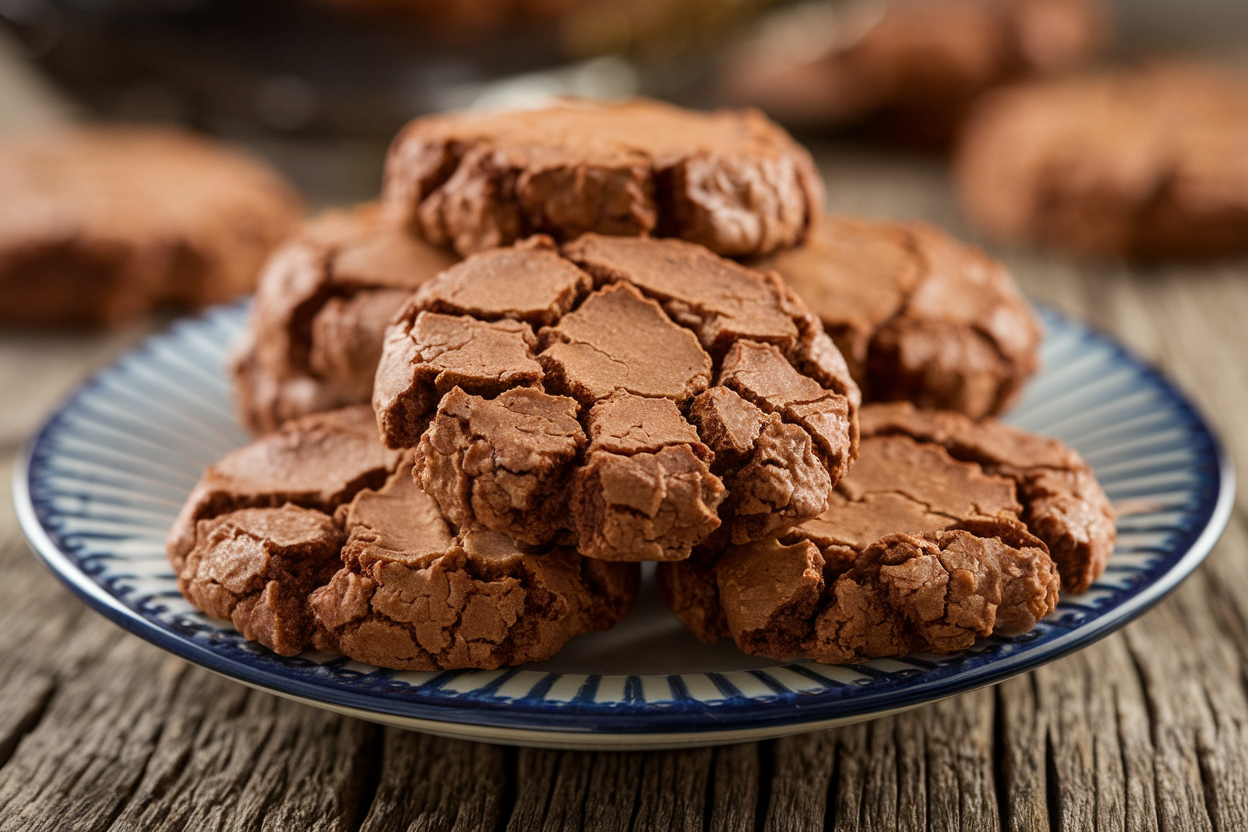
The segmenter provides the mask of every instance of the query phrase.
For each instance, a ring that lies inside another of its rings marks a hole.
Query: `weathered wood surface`
[[[1248,539],[1243,488],[1226,536],[1203,567],[1155,611],[1079,654],[998,686],[871,723],[765,743],[673,753],[587,753],[509,749],[389,730],[277,699],[192,668],[112,626],[74,600],[30,555],[17,529],[8,486],[13,454],[44,412],[78,379],[145,334],[140,327],[99,336],[0,335],[0,614],[0,830],[575,830],[997,830],[1248,830]],[[1248,460],[1248,262],[1146,271],[1084,266],[1033,255],[1006,255],[1029,294],[1109,330],[1180,382],[1221,430],[1234,457]],[[920,216],[960,229],[943,171],[937,163],[831,150],[821,154],[834,207],[873,215]]]

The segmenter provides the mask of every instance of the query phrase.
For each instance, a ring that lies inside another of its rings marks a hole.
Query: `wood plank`
[[[996,704],[998,711],[997,757],[1001,776],[1001,787],[1006,795],[1003,820],[1009,832],[1048,832],[1050,825],[1047,801],[1046,767],[1047,763],[1047,719],[1037,700],[1035,674],[1028,674],[1004,682],[996,688]]]
[[[507,826],[507,832],[522,832],[526,830],[570,830],[581,828],[582,804],[572,797],[583,795],[588,778],[588,765],[570,765],[565,768],[562,763],[565,758],[572,755],[549,750],[521,748],[517,752],[515,767],[515,800]]]
[[[1037,708],[1043,716],[1048,729],[1049,763],[1053,771],[1052,786],[1057,798],[1054,807],[1058,829],[1068,832],[1096,829],[1097,784],[1094,757],[1094,741],[1088,706],[1088,667],[1080,654],[1041,669],[1034,674]]]
[[[353,829],[367,768],[365,759],[378,749],[375,726],[261,693],[201,670],[171,665],[165,669],[182,677],[166,713],[162,713],[162,735],[144,769],[144,777],[112,827],[117,830],[167,830],[302,829],[330,832]]]
[[[823,827],[835,769],[838,736],[836,731],[821,731],[808,734],[782,738],[772,743],[771,754],[774,763],[769,785],[770,797],[764,827],[765,832],[795,832]]]
[[[586,829],[600,829],[606,832],[627,832],[631,827],[632,819],[637,805],[638,791],[644,760],[644,754],[637,752],[595,754],[577,753],[581,759],[571,764],[588,764],[590,775],[582,801],[584,808],[584,824]]]
[[[79,674],[66,680],[51,699],[43,719],[21,741],[9,762],[0,771],[0,830],[107,829],[135,787],[155,747],[184,666],[134,638],[120,638],[99,655],[99,660],[84,667]]]
[[[841,728],[834,732],[837,739],[837,757],[831,821],[832,829],[838,832],[856,832],[860,829],[889,828],[877,826],[868,826],[865,817],[865,791],[867,787],[867,771],[869,764],[868,738],[869,728],[866,722]],[[887,789],[889,783],[879,783],[880,787]],[[889,772],[888,766],[880,766],[884,771]]]
[[[1126,801],[1127,787],[1122,740],[1116,718],[1115,690],[1118,685],[1132,683],[1133,679],[1100,680],[1111,660],[1108,653],[1125,650],[1121,636],[1115,636],[1106,642],[1102,642],[1075,656],[1081,668],[1079,676],[1086,701],[1084,712],[1091,739],[1091,750],[1094,770],[1090,793],[1096,828],[1102,832],[1120,832],[1126,828],[1127,810]],[[1071,729],[1066,719],[1058,719],[1059,739],[1065,737]]]
[[[1142,678],[1151,716],[1154,743],[1159,823],[1162,830],[1207,830],[1213,828],[1205,805],[1197,749],[1197,732],[1207,718],[1198,679],[1194,675],[1193,651],[1200,648],[1188,642],[1191,634],[1173,602],[1161,606],[1126,633],[1132,656]]]
[[[714,754],[711,748],[698,749],[647,753],[645,757],[637,797],[638,803],[632,826],[633,832],[702,832],[707,810],[706,798]]]
[[[1246,828],[1248,819],[1248,735],[1248,699],[1244,687],[1244,663],[1234,645],[1219,637],[1222,630],[1207,601],[1211,593],[1208,573],[1200,573],[1175,593],[1174,603],[1166,605],[1128,637],[1138,666],[1149,687],[1154,735],[1168,739],[1165,745],[1159,742],[1160,763],[1173,780],[1181,780],[1183,798],[1188,801],[1187,810],[1170,816],[1187,823],[1189,816],[1218,829]],[[1163,669],[1155,657],[1173,650],[1176,661]],[[1173,702],[1160,703],[1152,699],[1153,690],[1171,695]],[[1163,807],[1179,802],[1178,787]],[[1186,751],[1194,744],[1196,755]]]
[[[1123,764],[1125,827],[1130,832],[1158,829],[1156,786],[1155,755],[1151,729],[1151,715],[1143,690],[1143,682],[1138,673],[1124,635],[1115,635],[1105,641],[1099,651],[1096,680],[1101,684],[1112,680],[1111,700],[1114,717],[1107,730],[1116,730]]]
[[[715,749],[712,782],[712,798],[710,820],[706,828],[711,832],[751,832],[755,829],[758,806],[759,781],[761,773],[759,743],[750,743],[741,745],[725,746]]]
[[[501,828],[503,819],[503,802],[509,775],[504,747],[440,738],[387,727],[379,766],[380,778],[371,807],[361,827],[361,832],[468,832],[472,830]]]
[[[982,689],[971,693],[941,701],[927,707],[926,742],[928,781],[929,820],[931,830],[996,830],[1000,828],[994,769],[993,745],[995,708],[992,689]]]
[[[3,680],[0,684],[0,727],[0,768],[9,760],[23,736],[33,729],[41,717],[55,690],[56,682],[54,674],[29,668],[24,661],[1,670]]]
[[[899,830],[928,828],[928,808],[927,767],[925,744],[925,726],[928,718],[923,709],[901,713],[895,717],[895,735],[898,770],[898,802],[897,817]]]

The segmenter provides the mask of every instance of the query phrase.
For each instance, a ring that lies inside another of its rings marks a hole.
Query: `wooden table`
[[[69,595],[29,554],[13,516],[9,484],[14,454],[42,416],[78,379],[148,333],[152,324],[97,335],[0,335],[0,720],[0,830],[520,830],[588,828],[614,830],[1004,829],[1023,830],[1248,830],[1248,541],[1242,488],[1229,529],[1204,566],[1161,605],[1130,626],[1072,657],[999,685],[875,722],[764,743],[676,752],[592,753],[526,750],[439,739],[381,727],[280,700],[187,665],[104,621]],[[1027,293],[1108,330],[1164,369],[1202,406],[1239,460],[1248,457],[1248,262],[1151,270],[1082,266],[1042,255],[1009,255],[1008,259]],[[863,214],[925,217],[962,232],[941,163],[829,148],[818,150],[834,208]],[[17,97],[0,60],[0,114]]]

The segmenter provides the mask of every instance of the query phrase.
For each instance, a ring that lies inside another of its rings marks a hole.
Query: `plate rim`
[[[858,699],[825,701],[747,716],[741,711],[698,715],[678,710],[664,711],[651,702],[648,711],[607,715],[581,712],[576,707],[517,710],[514,702],[400,700],[327,686],[245,664],[193,640],[166,631],[110,594],[59,547],[39,518],[30,489],[37,451],[62,414],[108,370],[143,350],[153,339],[172,335],[173,326],[153,335],[98,368],[66,394],[25,442],[15,461],[12,482],[13,500],[20,527],[37,558],[83,602],[125,630],[186,661],[249,686],[308,704],[365,719],[447,736],[520,745],[589,748],[664,748],[748,741],[830,727],[893,713],[998,683],[1068,655],[1115,632],[1165,598],[1202,563],[1226,529],[1233,508],[1236,489],[1235,465],[1219,435],[1198,406],[1159,370],[1113,337],[1088,323],[1038,303],[1039,310],[1083,329],[1153,380],[1189,412],[1209,440],[1217,475],[1209,477],[1217,492],[1207,521],[1179,558],[1161,576],[1118,605],[1097,616],[1094,629],[1074,628],[1047,642],[1044,649],[1014,653],[987,664],[923,684]],[[238,306],[234,303],[173,324],[199,321]],[[889,697],[883,708],[877,697]],[[655,674],[662,679],[679,674]]]

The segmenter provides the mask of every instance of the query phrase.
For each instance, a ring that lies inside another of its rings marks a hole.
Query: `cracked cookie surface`
[[[778,277],[752,271],[688,242],[587,235],[558,250],[548,238],[535,237],[510,248],[481,252],[419,290],[389,329],[373,397],[382,438],[390,447],[419,447],[418,477],[448,517],[535,544],[564,539],[591,557],[613,560],[680,560],[721,526],[736,543],[752,540],[812,518],[826,507],[830,485],[846,472],[856,453],[858,392],[839,353],[820,325]],[[502,303],[488,304],[513,270],[520,275],[541,273],[510,313]],[[447,369],[450,352],[471,356],[455,360],[456,374]]]
[[[170,535],[169,552],[182,593],[196,607],[213,616],[231,619],[243,635],[287,656],[310,648],[343,653],[359,661],[400,669],[492,668],[549,658],[572,636],[613,626],[635,602],[639,578],[637,566],[585,559],[568,547],[521,548],[502,535],[478,529],[455,529],[410,474],[411,456],[381,448],[367,407],[306,416],[230,455],[208,471]]]
[[[383,447],[375,438],[375,420],[368,406],[356,406],[288,421],[280,429],[224,456],[204,472],[174,521],[167,542],[167,553],[176,571],[195,544],[197,523],[241,508],[278,507],[288,503],[331,513],[362,488],[379,487],[398,463],[400,452]]]
[[[1062,444],[990,422],[974,422],[959,414],[923,411],[906,404],[864,406],[860,457],[851,473],[837,484],[825,513],[774,537],[742,545],[703,546],[684,562],[660,565],[658,579],[664,601],[693,633],[707,643],[729,636],[746,652],[784,659],[802,656],[830,664],[915,652],[948,652],[966,648],[989,634],[1016,635],[1029,630],[1055,606],[1059,589],[1080,592],[1103,570],[1114,540],[1113,511],[1086,464]]]
[[[999,414],[1010,407],[1038,365],[1040,324],[1003,265],[980,251],[925,223],[880,222],[830,216],[803,246],[754,263],[756,268],[776,270],[816,314],[844,356],[867,401],[908,400],[921,407],[958,411],[977,418]]]
[[[426,117],[410,123],[394,140],[386,164],[384,200],[427,241],[468,254],[544,232],[563,242],[588,232],[628,236],[651,235],[684,238],[729,256],[762,255],[798,243],[819,216],[823,202],[822,183],[808,153],[756,110],[699,113],[644,99],[610,103],[568,99],[547,109],[489,114],[455,114]]]
[[[289,418],[369,402],[386,326],[414,290],[454,263],[455,257],[414,238],[377,214],[376,206],[366,206],[351,213],[328,212],[311,221],[275,252],[264,269],[242,341],[231,362],[235,396],[242,421],[257,434],[272,430]]]
[[[920,410],[904,403],[871,407],[863,416],[864,432],[875,437],[896,434],[941,445],[956,459],[974,463],[993,475],[1006,477],[1014,481],[1023,510],[1021,519],[1045,543],[1061,573],[1064,592],[1083,593],[1105,569],[1116,539],[1114,510],[1089,465],[1072,449],[1055,439],[1037,436],[991,420],[976,423],[952,413]]]

